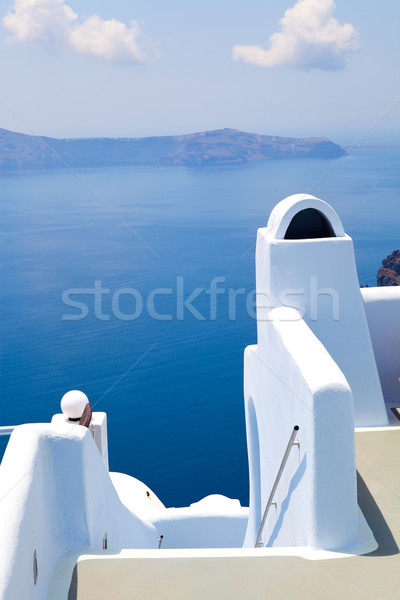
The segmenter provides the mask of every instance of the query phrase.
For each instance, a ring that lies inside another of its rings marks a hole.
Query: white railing
[[[272,489],[265,509],[255,544],[255,548],[259,547],[263,530],[268,513],[271,506],[275,502],[274,497],[280,480],[291,450],[294,445],[299,446],[300,442],[294,440],[300,427],[296,425],[294,427],[291,435],[284,455]]]
[[[11,435],[11,434],[17,426],[15,425],[11,425],[13,426],[0,426],[0,436],[7,436]]]

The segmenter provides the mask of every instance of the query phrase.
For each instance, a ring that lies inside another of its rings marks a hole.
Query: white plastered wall
[[[364,288],[361,291],[364,302],[365,310],[382,389],[385,400],[388,406],[400,407],[400,286],[395,286],[384,287]]]
[[[291,433],[295,424],[300,427],[298,434],[300,445],[293,447],[275,497],[277,505],[272,507],[262,535],[263,544],[267,546],[306,546],[331,550],[337,550],[356,546],[358,538],[353,408],[351,391],[345,378],[326,350],[302,319],[289,320],[299,315],[294,309],[275,309],[270,327],[270,344],[266,352],[260,352],[259,346],[248,346],[245,355],[245,381],[246,425],[248,444],[250,479],[250,496],[249,519],[245,543],[249,547],[254,546],[263,513]]]
[[[339,218],[332,208],[323,201],[308,195],[298,194],[285,199],[271,213],[267,228],[258,229],[256,256],[257,308],[258,344],[262,350],[268,341],[268,328],[270,311],[275,307],[288,306],[298,309],[307,324],[331,355],[344,374],[352,390],[356,426],[382,426],[388,424],[387,417],[357,275],[352,240],[344,232]],[[324,214],[333,227],[337,237],[312,239],[284,240],[285,232],[293,215],[307,208],[315,208]]]
[[[354,426],[386,426],[388,422],[356,271],[352,240],[345,234],[339,218],[328,204],[311,196],[300,194],[283,200],[272,212],[267,228],[258,230],[256,256],[258,344],[246,349],[244,367],[246,419],[250,474],[250,507],[245,546],[254,545],[264,509],[293,427],[299,425],[300,448],[293,447],[277,493],[277,505],[272,506],[262,537],[265,546],[310,546],[339,551],[358,544],[358,518],[354,445]],[[332,226],[335,237],[308,239],[285,239],[285,233],[293,217],[300,211],[312,207],[323,214]]]
[[[103,549],[103,536],[107,533],[107,548],[118,550],[124,547],[157,548],[158,535],[152,525],[141,520],[121,503],[110,479],[97,447],[89,431],[82,426],[62,424],[30,424],[17,427],[10,438],[0,469],[0,496],[2,500],[0,515],[0,537],[2,541],[0,552],[0,598],[6,600],[19,598],[26,600],[46,598],[48,583],[55,564],[66,551],[74,548]],[[36,586],[33,579],[33,558],[35,549],[37,554],[38,576]]]

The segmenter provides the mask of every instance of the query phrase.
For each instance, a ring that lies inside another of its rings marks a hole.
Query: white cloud
[[[140,26],[134,21],[131,22],[130,27],[119,21],[114,19],[108,20],[102,20],[98,15],[93,15],[87,19],[80,25],[73,28],[70,33],[70,44],[77,52],[92,54],[106,59],[112,61],[127,61],[132,60],[141,61],[145,59],[145,55],[139,47],[137,39],[140,35]]]
[[[3,25],[11,34],[11,40],[19,42],[49,42],[67,45],[77,52],[93,55],[109,61],[121,61],[142,62],[147,58],[145,53],[139,46],[138,39],[141,33],[139,25],[133,20],[129,26],[115,19],[105,20],[97,15],[93,15],[79,23],[79,16],[62,0],[14,0],[13,8],[3,17]]]
[[[68,34],[78,16],[70,7],[64,4],[63,0],[14,0],[13,10],[8,12],[3,19],[3,25],[12,35],[12,39],[19,42],[24,42],[34,40],[45,41],[64,40],[68,38]]]
[[[333,16],[336,6],[334,0],[299,0],[296,4],[285,12],[284,16],[279,22],[282,30],[270,36],[268,49],[253,45],[235,45],[233,49],[233,59],[264,67],[271,67],[283,65],[304,69],[318,68],[323,69],[341,69],[344,65],[344,57],[346,53],[358,50],[360,46],[358,32],[351,23],[340,24]]]

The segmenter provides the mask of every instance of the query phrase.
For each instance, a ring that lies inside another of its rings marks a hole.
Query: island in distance
[[[32,168],[95,167],[118,165],[181,165],[194,166],[243,163],[271,159],[312,158],[337,158],[346,154],[344,149],[326,138],[294,138],[270,136],[248,133],[233,129],[224,129],[184,135],[137,138],[85,138],[61,139],[28,135],[0,129],[0,165],[3,169]]]

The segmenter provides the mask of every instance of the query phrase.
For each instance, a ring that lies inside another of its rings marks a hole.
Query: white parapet
[[[102,457],[105,466],[107,470],[109,469],[108,450],[107,418],[106,412],[93,412],[89,428],[92,435]],[[71,422],[63,413],[59,413],[52,416],[52,423],[57,424],[71,424]]]
[[[361,290],[374,352],[385,402],[390,406],[400,407],[400,286],[395,286],[366,288]]]
[[[385,426],[388,420],[356,271],[352,239],[345,234],[339,217],[329,205],[313,196],[299,194],[285,199],[272,212],[267,227],[258,231],[256,257],[258,345],[246,348],[244,366],[246,419],[250,475],[250,496],[249,519],[245,542],[248,547],[254,545],[267,502],[293,427],[299,426],[300,445],[292,449],[262,534],[264,546],[307,546],[339,551],[358,544],[358,520],[354,436],[354,426]]]
[[[245,355],[245,386],[246,420],[250,474],[250,497],[249,520],[245,544],[249,547],[254,546],[263,513],[290,435],[295,425],[299,426],[299,445],[292,449],[275,498],[276,504],[272,508],[262,535],[263,544],[267,546],[306,546],[331,550],[340,550],[357,545],[358,527],[356,479],[354,445],[354,425],[352,395],[347,381],[327,351],[295,310],[281,308],[274,311],[269,333],[270,345],[264,352],[259,346],[247,347]]]
[[[2,500],[2,509],[0,513],[0,535],[2,542],[0,553],[0,597],[5,599],[44,600],[47,596],[47,589],[54,566],[63,554],[72,548],[100,550],[104,547],[117,551],[124,547],[157,548],[158,535],[153,525],[141,519],[123,505],[119,499],[91,434],[86,427],[62,422],[49,424],[31,424],[18,426],[12,434],[1,464],[0,475],[0,496]]]

